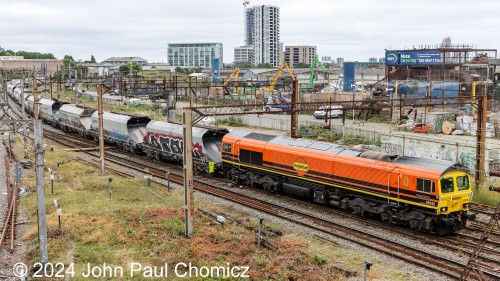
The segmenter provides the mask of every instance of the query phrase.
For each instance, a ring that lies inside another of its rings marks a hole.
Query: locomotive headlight
[[[463,208],[469,208],[469,203],[464,203],[463,206]]]
[[[443,207],[439,210],[441,210],[441,212],[446,212],[448,208],[449,207]]]

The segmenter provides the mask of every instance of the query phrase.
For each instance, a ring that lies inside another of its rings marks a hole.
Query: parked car
[[[129,104],[142,104],[144,103],[141,99],[137,98],[130,98],[128,101]]]
[[[325,106],[322,106],[319,108],[320,110],[314,112],[314,117],[317,119],[323,119],[327,118],[327,112],[330,108],[329,104]],[[343,113],[342,106],[338,105],[333,105],[331,106],[330,115],[329,113],[330,118],[336,118],[342,116]]]
[[[199,122],[200,124],[207,125],[215,125],[216,123],[216,121],[214,117],[210,116],[206,116],[202,118]]]

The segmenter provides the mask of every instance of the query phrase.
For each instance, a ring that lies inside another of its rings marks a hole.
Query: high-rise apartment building
[[[242,64],[249,62],[255,65],[268,63],[276,67],[280,65],[284,60],[283,53],[283,45],[280,46],[279,35],[279,7],[267,5],[255,6],[247,9],[248,1],[243,1],[244,9],[244,44],[246,45],[234,48],[235,64]]]
[[[255,6],[250,9],[254,9],[254,36],[253,40],[254,52],[254,64],[257,65],[263,63],[269,63],[275,67],[279,66],[279,62],[280,50],[279,46],[280,40],[280,32],[279,25],[280,21],[279,10],[279,6],[263,5],[261,6]]]
[[[287,62],[290,67],[294,67],[297,63],[304,63],[309,65],[312,63],[313,59],[318,57],[317,54],[317,46],[311,46],[303,45],[301,46],[286,46],[285,49],[284,58],[285,62]]]
[[[174,44],[168,44],[167,53],[168,51],[168,63],[170,66],[191,67],[203,67],[210,68],[212,59],[217,58],[223,61],[223,43],[176,43]]]
[[[247,8],[246,4],[250,3],[247,1],[245,2],[244,3],[244,13],[245,17],[244,22],[245,29],[244,30],[245,34],[244,35],[245,37],[244,42],[245,46],[248,46],[253,45],[254,37],[254,20],[255,10],[252,8]]]
[[[344,63],[344,58],[342,57],[338,57],[336,60],[338,66],[342,68]]]

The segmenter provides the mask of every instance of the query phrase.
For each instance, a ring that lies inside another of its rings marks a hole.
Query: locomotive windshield
[[[469,180],[468,176],[459,176],[456,178],[458,191],[466,190],[470,188]]]
[[[446,193],[453,192],[454,188],[453,187],[453,178],[442,178],[440,184],[441,182],[441,192],[442,194]]]

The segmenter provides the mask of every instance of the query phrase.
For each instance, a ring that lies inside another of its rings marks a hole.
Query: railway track
[[[236,192],[220,188],[220,182],[215,188],[213,184],[205,183],[206,177],[204,181],[195,180],[194,185],[195,189],[260,211],[268,214],[315,230],[324,234],[340,238],[386,254],[442,274],[452,278],[458,278],[465,264],[447,259],[407,245],[402,244],[358,230],[352,229],[317,216],[298,211]],[[126,158],[107,152],[106,157],[107,161],[144,173],[152,175],[160,179],[164,180],[166,170],[160,169],[157,161],[151,164],[152,160],[138,160],[136,156]],[[441,240],[433,236],[421,235],[411,234],[412,239],[425,240],[430,244],[438,245],[449,250],[460,251],[469,254],[478,238],[474,235],[461,234],[457,245],[450,245],[448,240]],[[483,273],[493,279],[499,279],[500,275],[497,269],[498,265],[498,240],[485,247],[485,251],[494,257],[481,256],[483,267],[488,269]],[[52,140],[67,146],[86,148],[96,146],[89,142],[76,139],[73,137],[51,131],[45,130],[44,135]],[[471,210],[491,215],[491,208],[473,203]],[[170,171],[170,181],[183,184],[182,174]],[[127,176],[123,172],[108,166],[108,170]],[[399,234],[409,236],[408,230],[396,230]],[[370,224],[366,227],[375,228],[380,228],[381,224]],[[81,151],[95,157],[99,157],[95,152]],[[396,228],[391,226],[390,230],[394,232]],[[164,185],[166,181],[156,181]],[[475,226],[476,230],[480,230],[481,226]],[[178,166],[174,169],[179,170]]]
[[[318,216],[288,208],[282,205],[259,199],[228,189],[221,189],[220,179],[218,179],[219,184],[212,184],[203,176],[201,181],[197,176],[194,182],[194,188],[198,191],[228,200],[273,216],[295,223],[324,234],[352,242],[407,262],[412,263],[452,278],[458,278],[466,263],[456,262],[410,245],[400,244],[392,240],[355,229],[350,228]],[[166,171],[170,172],[170,181],[183,185],[182,175],[178,172],[179,168],[175,171],[165,170],[165,166],[151,160],[146,160],[136,156],[132,157],[119,156],[108,152],[106,156],[106,161],[143,173],[154,176],[157,183],[165,185]],[[422,240],[427,244],[438,245],[449,250],[458,251],[469,254],[475,245],[474,242],[459,241],[456,245],[450,245],[449,240],[432,236],[411,234],[412,239]],[[493,279],[500,279],[500,274],[494,271],[498,265],[498,258],[481,256],[483,267],[488,269],[483,273]],[[65,136],[51,131],[45,136],[59,143],[70,146],[74,138]],[[390,230],[406,236],[410,235],[411,231],[403,230],[390,226]],[[499,257],[498,249],[492,246],[486,248],[488,254]],[[89,147],[94,146],[93,144],[85,144],[79,141],[72,145]],[[379,224],[369,222],[366,227],[373,228],[381,228]],[[97,153],[82,151],[95,157],[99,157]],[[108,165],[108,170],[116,173],[116,169]],[[345,215],[345,213],[335,211],[335,215]]]
[[[6,151],[5,164],[7,193],[8,199],[7,213],[3,224],[3,228],[0,232],[0,249],[5,243],[9,248],[11,253],[13,253],[15,249],[15,243],[14,245],[16,231],[15,231],[17,215],[18,189],[17,182],[15,181],[12,183],[10,179],[10,164],[13,160],[17,161],[18,159],[15,153],[11,150],[11,144],[4,140],[3,141]]]
[[[470,203],[470,209],[476,212],[477,213],[481,213],[490,216],[494,213],[495,209],[495,208],[490,206],[477,203]]]

